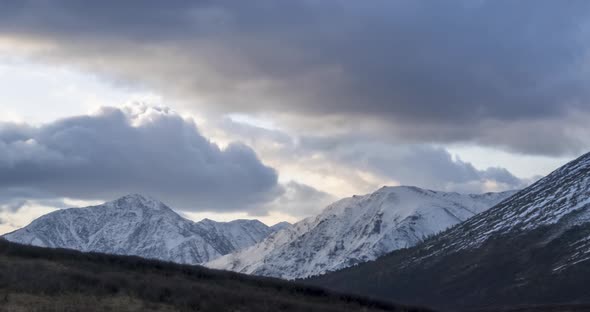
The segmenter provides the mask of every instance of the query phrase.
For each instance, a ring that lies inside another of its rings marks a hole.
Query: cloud
[[[21,209],[22,207],[26,205],[27,201],[22,199],[20,200],[14,201],[4,205],[0,206],[0,210],[2,211],[14,213]]]
[[[29,187],[2,187],[0,190],[0,212],[12,214],[17,214],[24,207],[28,205],[38,205],[47,207],[62,208],[67,208],[68,206],[63,198],[57,198],[54,194]]]
[[[240,143],[229,144],[225,149],[221,149],[201,135],[192,120],[186,119],[167,109],[137,105],[124,108],[103,108],[93,115],[71,117],[37,127],[24,125],[6,124],[0,126],[0,187],[23,193],[7,197],[21,200],[7,204],[6,209],[18,210],[23,198],[37,197],[27,192],[31,189],[44,195],[48,193],[54,198],[65,197],[81,199],[110,199],[129,193],[146,193],[161,199],[176,208],[195,211],[244,211],[273,200],[284,192],[277,181],[277,172],[262,163],[252,149]]]
[[[376,175],[394,180],[403,185],[412,185],[439,190],[477,193],[492,191],[499,191],[523,188],[527,182],[518,178],[504,168],[496,167],[487,168],[483,170],[475,168],[472,164],[452,156],[445,148],[428,145],[394,145],[368,141],[364,142],[348,142],[331,142],[332,148],[327,153],[335,160],[351,166],[369,171]]]
[[[281,212],[296,217],[306,217],[315,215],[319,213],[328,205],[337,200],[337,198],[327,193],[318,190],[310,186],[292,181],[284,184],[284,193],[273,201],[262,207],[263,211],[269,212],[267,211]]]
[[[244,2],[232,1],[127,1],[123,4],[113,1],[80,4],[64,0],[6,2],[0,4],[0,39],[8,40],[8,49],[23,51],[40,60],[69,64],[112,78],[117,83],[140,83],[189,100],[191,108],[218,112],[269,113],[288,116],[294,128],[304,129],[307,122],[324,123],[324,128],[340,127],[353,134],[358,123],[374,124],[373,137],[401,140],[408,144],[469,142],[524,153],[550,155],[575,154],[590,146],[590,142],[579,135],[590,130],[586,121],[590,115],[590,99],[588,67],[589,44],[587,40],[590,2],[462,0],[442,3],[428,1],[354,1],[350,0],[281,2],[262,0]],[[335,118],[342,120],[341,125],[324,122]],[[531,135],[541,124],[540,135]]]
[[[266,129],[226,119],[217,125],[221,132],[225,131],[227,137],[236,137],[252,146],[259,152],[261,156],[282,172],[287,171],[317,178],[303,181],[307,184],[323,191],[342,196],[349,196],[354,193],[373,191],[381,186],[394,184],[411,185],[437,190],[475,193],[518,189],[526,186],[530,181],[519,178],[503,167],[477,168],[472,164],[452,155],[443,147],[430,144],[392,144],[373,138],[356,134],[333,135],[325,136],[320,134],[303,136],[291,136],[277,129]],[[337,191],[350,185],[352,189],[343,194]],[[328,181],[343,180],[342,184],[329,185]]]

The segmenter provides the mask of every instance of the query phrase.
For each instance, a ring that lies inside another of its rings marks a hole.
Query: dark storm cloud
[[[67,208],[67,205],[63,199],[55,198],[54,194],[44,191],[29,187],[2,187],[0,190],[0,212],[15,214],[19,212],[24,207],[29,204],[58,208]]]
[[[66,197],[85,199],[110,199],[129,193],[143,193],[152,195],[169,203],[176,208],[187,210],[246,211],[253,205],[261,205],[273,200],[282,193],[282,189],[277,183],[277,174],[275,170],[262,164],[255,153],[245,145],[234,143],[223,149],[210,142],[200,134],[193,122],[165,109],[150,108],[142,106],[134,106],[126,109],[104,108],[96,115],[73,117],[56,121],[33,129],[23,125],[21,132],[16,125],[3,125],[0,129],[10,129],[10,131],[0,131],[0,188],[14,190],[18,193],[3,196],[13,201],[6,204],[6,209],[16,210],[24,204],[16,199],[38,198],[42,196],[31,195],[30,190],[52,194],[53,198]]]
[[[51,1],[4,1],[0,6],[0,34],[28,40],[38,40],[58,44],[35,55],[50,60],[74,64],[127,82],[138,81],[176,95],[203,100],[198,108],[230,112],[283,112],[310,119],[337,115],[351,120],[370,119],[380,123],[383,137],[403,138],[415,142],[471,142],[520,152],[553,155],[578,152],[590,145],[588,141],[580,139],[571,128],[589,130],[585,122],[571,116],[590,114],[588,83],[588,21],[590,2],[586,1],[393,1],[313,1],[99,1],[87,2],[55,0]],[[523,133],[532,133],[540,124],[552,125],[544,134],[524,137]]]

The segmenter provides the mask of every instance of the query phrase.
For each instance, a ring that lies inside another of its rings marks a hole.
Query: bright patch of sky
[[[141,90],[132,90],[120,87],[115,87],[93,75],[79,72],[63,66],[52,66],[28,62],[24,60],[0,55],[0,84],[2,88],[0,95],[0,121],[9,121],[26,122],[32,124],[37,124],[52,121],[59,118],[90,113],[100,106],[118,106],[131,101],[146,102],[152,104],[159,104],[161,98],[158,94]]]
[[[16,213],[0,210],[0,235],[8,233],[27,225],[34,220],[39,217],[54,211],[58,208],[44,204],[34,200],[26,202]],[[62,198],[63,204],[69,207],[84,207],[101,204],[99,201],[86,201],[66,198]]]
[[[241,114],[235,113],[237,114],[229,114],[227,117],[236,122],[244,124],[262,128],[270,130],[280,130],[276,123],[268,118],[256,116],[245,114]]]
[[[447,150],[452,154],[458,156],[461,160],[472,163],[476,168],[484,168],[500,166],[505,168],[520,178],[533,178],[546,175],[568,162],[572,160],[572,157],[554,157],[527,155],[517,154],[513,154],[500,150],[477,146],[446,146]]]

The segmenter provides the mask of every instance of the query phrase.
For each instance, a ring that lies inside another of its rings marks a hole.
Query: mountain
[[[371,260],[397,249],[413,246],[427,237],[465,220],[487,209],[515,193],[514,192],[492,193],[477,195],[464,195],[456,193],[447,193],[402,186],[403,187],[384,187],[369,195],[355,196],[338,201],[327,207],[320,215],[305,219],[284,230],[271,235],[260,243],[236,253],[230,254],[205,264],[211,268],[230,270],[243,273],[293,279],[306,277],[340,269]]]
[[[590,269],[590,152],[564,166],[494,207],[412,248],[394,252],[375,261],[322,276],[308,281],[313,284],[330,287],[334,289],[407,302],[416,302],[454,310],[462,308],[493,307],[508,305],[543,304],[590,303],[590,291],[587,286]]]
[[[44,247],[55,247],[123,255],[135,255],[143,257],[189,264],[198,264],[244,248],[259,242],[275,230],[256,220],[239,220],[223,223],[205,219],[196,223],[181,217],[166,205],[156,200],[139,195],[129,195],[101,205],[84,208],[73,208],[55,211],[33,221],[30,225],[5,235],[4,238],[10,241]]]
[[[272,231],[273,232],[277,232],[286,228],[288,228],[292,226],[292,224],[288,222],[282,221],[284,222],[280,222],[271,226],[270,228]]]
[[[405,306],[348,295],[334,294],[322,289],[274,279],[256,277],[211,270],[198,266],[183,265],[134,257],[79,252],[72,250],[42,248],[11,243],[0,238],[0,311],[79,311],[92,312],[107,311],[130,312],[146,311],[151,312],[192,311],[215,312],[272,312],[276,311],[343,312],[349,311],[384,312],[426,312],[430,309]]]

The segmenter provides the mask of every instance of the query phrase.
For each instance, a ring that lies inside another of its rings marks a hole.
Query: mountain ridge
[[[492,310],[505,305],[562,304],[590,302],[590,293],[586,286],[590,268],[590,152],[564,165],[540,180],[490,209],[411,248],[395,251],[374,261],[309,279],[309,283],[338,290],[407,302],[420,302],[432,306],[456,311],[461,309],[486,307]]]
[[[590,153],[587,153],[555,170],[523,190],[518,192],[506,203],[500,203],[495,207],[450,229],[445,235],[450,242],[444,249],[450,251],[480,244],[492,235],[497,234],[503,234],[515,230],[529,230],[544,225],[556,224],[564,218],[561,226],[565,229],[571,226],[585,223],[590,221]]]
[[[465,195],[454,192],[450,193],[433,191],[411,186],[400,186],[396,187],[384,187],[370,194],[342,199],[326,207],[319,215],[305,219],[280,232],[271,235],[261,242],[236,253],[226,255],[204,264],[212,268],[230,270],[245,273],[292,279],[307,277],[346,267],[374,259],[390,251],[415,245],[428,236],[437,233],[486,209],[512,195],[514,191],[499,193],[471,194]]]
[[[218,222],[206,219],[196,222],[183,218],[162,202],[150,197],[137,194],[130,194],[103,204],[81,208],[71,208],[59,210],[40,217],[23,228],[3,235],[6,240],[43,247],[57,247],[124,255],[132,255],[187,264],[198,264],[251,245],[275,231],[258,220],[235,220],[231,222]]]

